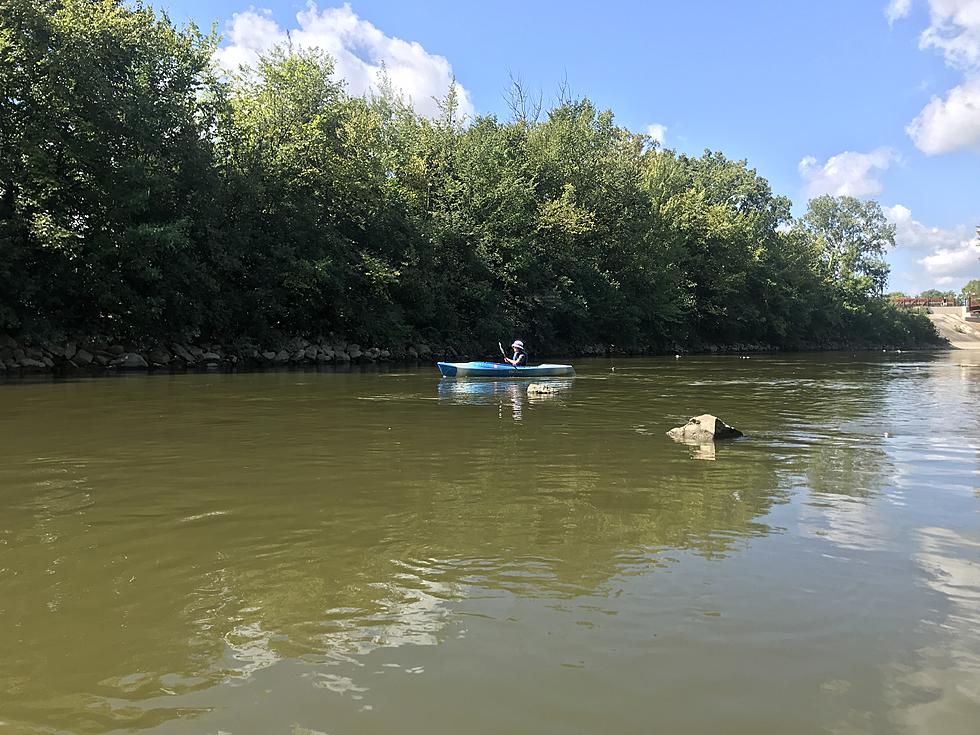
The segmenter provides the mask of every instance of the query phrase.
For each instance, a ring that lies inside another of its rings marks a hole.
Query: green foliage
[[[2,316],[8,325],[28,330],[48,324],[95,328],[104,325],[141,331],[177,328],[200,319],[199,298],[215,288],[200,264],[198,229],[206,218],[214,172],[204,127],[208,121],[200,97],[213,78],[210,72],[215,39],[190,28],[180,32],[149,10],[107,0],[28,3],[21,0],[1,0],[0,7],[0,52],[4,58],[0,80],[0,130],[5,150],[0,165],[0,252],[5,263]]]
[[[964,285],[961,292],[963,297],[972,296],[976,297],[980,296],[980,279],[972,279]]]
[[[825,197],[813,201],[804,220],[791,222],[790,204],[747,164],[707,150],[701,157],[677,155],[622,127],[587,99],[565,100],[542,115],[518,103],[514,120],[461,119],[455,85],[448,90],[436,119],[421,118],[384,78],[371,98],[349,96],[328,55],[284,46],[224,79],[212,67],[216,37],[180,28],[141,4],[114,0],[0,0],[0,329],[33,332],[90,331],[137,338],[164,338],[187,334],[224,339],[336,333],[365,342],[394,343],[419,338],[485,345],[518,333],[542,352],[599,342],[644,348],[702,341],[795,344],[797,340],[929,339],[928,325],[879,299],[888,273],[881,255],[895,237],[876,203]]]
[[[862,201],[850,196],[834,197],[827,195],[810,200],[807,213],[798,225],[816,241],[825,281],[835,284],[844,298],[850,300],[860,300],[883,293],[889,270],[883,257],[887,248],[895,246],[895,226],[888,222],[879,204],[874,201]]]

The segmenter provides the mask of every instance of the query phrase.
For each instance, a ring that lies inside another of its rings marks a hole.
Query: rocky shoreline
[[[230,345],[208,342],[197,344],[177,341],[139,344],[102,337],[80,337],[58,341],[31,341],[0,334],[0,375],[51,373],[134,371],[254,370],[314,366],[347,366],[359,364],[427,362],[444,359],[462,361],[473,359],[495,359],[494,354],[481,354],[472,347],[419,343],[397,347],[366,347],[340,339],[324,338],[294,338],[277,345],[259,345],[246,341]],[[842,342],[802,343],[789,350],[766,344],[699,344],[691,346],[674,345],[664,348],[625,348],[613,345],[596,344],[562,352],[567,356],[594,357],[681,354],[740,354],[778,352],[912,350],[935,350],[948,348],[941,344],[894,345],[854,344]]]

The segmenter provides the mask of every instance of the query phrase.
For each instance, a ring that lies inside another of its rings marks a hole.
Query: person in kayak
[[[515,367],[522,366],[527,366],[528,362],[528,356],[522,340],[515,340],[511,346],[513,350],[513,356],[511,357],[504,356],[505,361]]]

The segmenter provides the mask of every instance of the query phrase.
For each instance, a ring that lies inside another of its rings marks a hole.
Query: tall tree
[[[817,245],[825,276],[829,282],[836,284],[847,296],[864,298],[883,294],[889,271],[884,255],[888,247],[895,247],[895,226],[888,222],[880,205],[874,201],[864,201],[848,196],[835,197],[827,195],[810,200],[807,213],[798,225],[812,237]]]
[[[0,88],[0,128],[5,148],[0,167],[0,250],[16,274],[7,289],[23,330],[45,320],[62,326],[142,331],[196,321],[201,297],[212,289],[199,266],[197,229],[207,217],[213,169],[201,100],[214,78],[210,71],[216,39],[190,27],[180,32],[150,9],[116,0],[1,0],[0,11]]]

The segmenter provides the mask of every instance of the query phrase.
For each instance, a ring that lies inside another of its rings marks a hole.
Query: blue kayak
[[[506,364],[487,362],[476,362],[456,363],[438,362],[437,365],[443,377],[451,377],[510,378],[525,378],[571,376],[575,375],[574,369],[571,365],[549,364],[516,367]]]

